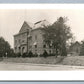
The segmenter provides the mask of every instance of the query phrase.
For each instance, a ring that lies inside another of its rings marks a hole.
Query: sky
[[[4,39],[8,41],[12,48],[14,47],[14,40],[13,35],[17,34],[19,31],[24,21],[25,21],[29,22],[34,23],[38,21],[43,20],[45,19],[51,23],[55,22],[56,21],[58,17],[62,16],[63,17],[67,17],[69,19],[67,23],[68,26],[70,26],[72,32],[75,37],[75,40],[78,41],[84,40],[84,9],[0,9],[0,36],[4,37]]]
[[[84,84],[84,82],[0,82],[0,84]]]

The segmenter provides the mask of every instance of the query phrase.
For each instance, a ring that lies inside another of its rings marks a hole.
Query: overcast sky
[[[44,20],[45,19],[51,23],[52,23],[56,21],[58,17],[63,16],[68,17],[69,20],[67,24],[70,26],[73,33],[76,38],[77,41],[80,41],[84,39],[84,9],[39,9],[41,10],[37,9],[0,9],[0,36],[3,36],[5,39],[6,40],[9,42],[12,47],[13,47],[14,42],[13,37],[13,35],[17,34],[19,31],[25,19],[28,23],[29,22],[34,23],[40,20]]]

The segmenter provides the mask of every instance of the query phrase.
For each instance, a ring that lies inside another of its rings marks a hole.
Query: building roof
[[[39,21],[35,23],[34,24],[34,29],[39,28],[39,27],[42,28],[45,26],[49,26],[51,24],[46,20],[43,20]]]
[[[31,23],[29,23],[25,21],[24,22],[19,32],[19,33],[23,33],[27,31],[28,29],[32,29]]]
[[[32,30],[32,31],[40,29],[44,27],[45,26],[49,26],[51,24],[46,20],[43,20],[39,21],[35,23],[34,24],[26,21],[25,20],[18,34],[14,35],[15,36],[19,35],[28,31],[28,30]]]
[[[77,41],[75,43],[71,44],[71,48],[72,47],[76,45],[80,45],[78,46],[82,45]]]
[[[69,46],[69,51],[73,51],[71,50],[75,47],[81,47],[81,45],[77,40],[75,43],[71,44],[70,48]]]

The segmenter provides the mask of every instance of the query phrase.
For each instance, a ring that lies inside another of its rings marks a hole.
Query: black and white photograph
[[[10,9],[12,8],[4,9],[0,8],[0,70],[14,70],[18,71],[33,70],[43,70],[41,71],[50,70],[48,71],[57,70],[61,71],[66,70],[84,70],[84,6],[81,10],[81,8],[76,9],[70,8],[64,9],[60,7],[61,8],[56,9],[54,8],[50,9],[44,8],[46,9],[40,9],[38,6],[38,9],[29,8],[21,9]]]

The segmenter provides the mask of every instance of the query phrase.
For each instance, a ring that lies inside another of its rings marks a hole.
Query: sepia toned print
[[[84,35],[83,31],[84,17],[84,10],[82,9],[40,9],[0,9],[0,20],[1,18],[0,25],[0,70],[83,70],[84,68]]]

